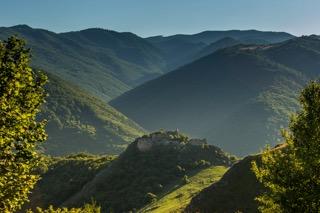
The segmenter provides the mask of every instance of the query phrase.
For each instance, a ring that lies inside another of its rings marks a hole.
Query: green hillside
[[[60,161],[49,166],[48,172],[44,174],[35,194],[44,194],[47,196],[35,196],[31,201],[31,205],[43,203],[42,207],[46,207],[49,203],[54,202],[61,206],[80,206],[85,202],[90,202],[92,198],[101,206],[104,212],[112,211],[121,212],[138,209],[175,189],[179,188],[189,182],[189,177],[194,177],[200,170],[211,168],[216,172],[217,177],[212,177],[214,182],[223,172],[225,167],[230,166],[236,159],[227,155],[217,147],[207,144],[201,140],[192,140],[178,132],[158,132],[147,135],[137,139],[129,145],[127,149],[106,168],[103,160],[99,160],[103,166],[98,170],[94,170],[90,164],[73,161],[72,165],[66,164],[64,158]],[[76,185],[67,186],[64,190],[64,183],[60,186],[57,182],[68,180],[76,183]],[[195,183],[188,187],[201,188],[202,184]],[[48,186],[52,181],[52,179],[56,180],[55,188]],[[204,174],[205,180],[209,179],[208,174]],[[85,172],[82,174],[78,174],[78,170]],[[41,197],[47,198],[42,201]],[[77,166],[82,167],[77,170]],[[94,174],[90,173],[91,169]]]
[[[233,213],[238,211],[248,213],[258,213],[258,206],[255,200],[254,201],[255,197],[264,191],[263,186],[257,181],[255,174],[251,170],[251,162],[256,161],[260,159],[260,154],[255,156],[249,156],[245,158],[231,167],[223,176],[218,182],[213,184],[207,188],[203,190],[198,194],[192,198],[192,200],[188,206],[185,211],[188,212],[201,212],[205,213],[209,212],[224,213]]]
[[[46,158],[46,163],[42,167],[40,171],[42,177],[31,194],[29,198],[31,202],[25,205],[24,209],[40,207],[46,207],[50,205],[59,206],[67,199],[80,189],[100,171],[107,168],[116,157],[114,156],[102,156],[81,153],[77,154],[64,157]]]
[[[316,70],[320,70],[319,49],[320,39],[314,36],[298,38],[275,45],[240,45],[220,50],[183,67],[142,85],[111,101],[111,105],[149,130],[153,130],[161,128],[178,128],[194,136],[206,137],[208,141],[221,147],[228,152],[243,156],[260,150],[267,143],[274,145],[278,139],[280,127],[287,126],[288,116],[298,108],[296,97],[299,91],[308,80],[315,77],[319,74]],[[308,52],[309,57],[306,61],[299,53],[301,49]]]
[[[131,33],[121,33],[109,30],[97,29],[89,29],[75,32],[63,33],[59,34],[45,30],[39,29],[34,29],[25,25],[19,25],[11,27],[0,27],[0,39],[4,40],[13,35],[17,35],[25,39],[33,55],[32,63],[34,67],[43,69],[75,84],[106,100],[108,100],[119,95],[133,87],[149,79],[153,78],[162,74],[166,67],[165,61],[159,51],[154,47],[143,39]]]
[[[190,202],[192,198],[196,195],[203,189],[218,181],[227,170],[227,168],[222,166],[215,166],[204,169],[197,173],[193,176],[189,178],[189,182],[188,183],[173,190],[162,196],[156,201],[146,206],[142,209],[137,212],[169,213],[172,212],[182,212]]]
[[[144,133],[144,130],[135,123],[119,112],[104,102],[82,90],[82,89],[52,75],[49,75],[49,82],[46,86],[46,90],[49,95],[46,100],[46,103],[40,116],[49,121],[46,128],[49,137],[44,146],[45,153],[53,155],[59,155],[79,152],[102,153],[114,154],[123,151],[128,143]]]

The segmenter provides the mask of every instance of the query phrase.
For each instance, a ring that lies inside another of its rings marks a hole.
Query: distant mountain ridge
[[[227,31],[206,31],[195,34],[180,34],[169,36],[157,36],[145,38],[155,46],[161,50],[162,50],[167,61],[169,69],[174,69],[191,62],[201,57],[211,53],[218,49],[232,46],[239,43],[246,44],[268,44],[282,42],[296,37],[288,33],[282,32],[277,32],[250,30],[231,30]],[[238,42],[231,42],[230,39],[236,40]],[[212,46],[211,49],[214,50],[210,52],[210,45]],[[229,40],[228,42],[227,37]]]
[[[307,81],[319,76],[320,64],[320,39],[315,36],[309,36],[292,39],[278,44],[256,45],[239,45],[217,51],[192,63],[140,86],[111,101],[111,105],[136,121],[147,129],[152,130],[162,128],[178,128],[194,136],[206,137],[210,142],[219,146],[229,152],[239,155],[244,155],[255,152],[262,148],[266,143],[275,144],[279,136],[279,129],[287,125],[287,117],[298,108],[297,99],[297,94]]]
[[[165,62],[162,58],[160,51],[143,39],[132,33],[121,33],[113,31],[95,28],[75,32],[61,33],[56,33],[41,29],[35,29],[25,25],[19,25],[11,27],[0,27],[0,39],[4,40],[13,35],[17,35],[22,38],[26,39],[28,47],[30,47],[33,56],[32,65],[67,80],[108,101],[146,80],[153,78],[162,74],[166,66]]]
[[[242,43],[248,43],[248,40],[260,43],[268,43],[291,38],[290,34],[271,32],[249,31],[208,31],[193,35],[176,35],[167,37],[143,38],[129,32],[119,32],[97,28],[92,28],[73,32],[57,33],[42,29],[38,29],[32,28],[26,25],[19,25],[10,27],[0,27],[0,39],[6,39],[10,36],[17,35],[25,39],[34,56],[32,62],[34,67],[39,68],[58,76],[75,84],[106,101],[108,101],[145,82],[168,72],[180,66],[191,62],[198,58],[201,52],[210,50],[207,46],[221,39],[228,37],[238,40]],[[219,48],[231,46],[233,43],[226,43]],[[211,51],[218,49],[219,45],[216,45]]]
[[[208,44],[210,44],[226,37],[229,37],[235,39],[244,41],[257,40],[263,40],[269,43],[276,43],[285,41],[294,38],[295,36],[285,32],[260,31],[256,30],[228,30],[224,31],[204,31],[199,33],[193,34],[180,34],[168,36],[157,36],[149,37],[146,39],[153,43],[156,42],[160,42],[178,38],[186,41],[190,41],[194,43],[198,42],[202,42]]]

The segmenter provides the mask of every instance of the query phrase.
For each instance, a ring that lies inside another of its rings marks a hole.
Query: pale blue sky
[[[100,27],[120,31],[130,31],[142,36],[161,35],[167,35],[179,33],[195,33],[206,30],[249,29],[280,31],[286,31],[295,35],[320,34],[320,0],[0,0],[0,26],[10,26],[20,24],[27,24],[33,27],[47,29],[57,32],[71,31],[94,27]]]

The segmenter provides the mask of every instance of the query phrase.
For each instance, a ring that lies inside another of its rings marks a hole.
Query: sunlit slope
[[[188,205],[192,198],[203,189],[214,183],[220,179],[227,170],[227,168],[222,166],[214,166],[209,168],[204,169],[197,173],[193,176],[189,178],[189,182],[182,186],[178,186],[171,191],[164,195],[158,200],[148,205],[142,209],[137,212],[140,212],[168,213],[170,212],[183,212],[184,208]]]
[[[255,155],[253,156],[249,156],[245,158],[239,162],[233,165],[223,176],[219,181],[206,188],[192,198],[192,200],[186,209],[186,212],[190,213],[197,212],[203,212],[207,213],[211,212],[222,213],[233,213],[238,211],[248,213],[258,213],[258,204],[255,200],[255,197],[264,192],[265,190],[263,186],[258,181],[256,177],[251,168],[252,166],[252,161],[260,162],[261,155]]]

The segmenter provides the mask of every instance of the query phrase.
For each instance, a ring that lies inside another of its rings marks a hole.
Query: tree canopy
[[[264,185],[267,189],[266,193],[256,198],[260,204],[260,212],[319,212],[320,210],[320,154],[320,83],[314,80],[303,90],[300,96],[300,102],[302,107],[301,111],[292,117],[289,130],[283,131],[284,141],[284,145],[279,148],[264,151],[262,155],[262,163],[260,166],[255,163],[253,165],[253,169],[257,177]]]
[[[25,42],[15,37],[11,37],[6,41],[0,41],[0,212],[14,212],[19,209],[24,202],[27,201],[29,192],[40,177],[32,172],[39,162],[39,155],[36,151],[38,144],[46,140],[46,136],[44,128],[45,121],[36,122],[36,116],[46,95],[43,88],[47,78],[44,74],[35,72],[29,65],[30,57],[30,52],[25,46]]]

